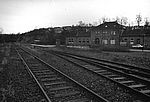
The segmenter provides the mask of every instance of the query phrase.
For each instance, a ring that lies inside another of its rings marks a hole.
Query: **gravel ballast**
[[[138,97],[136,95],[132,95],[128,93],[128,91],[121,88],[117,85],[107,80],[106,79],[99,76],[97,76],[94,74],[90,73],[87,71],[81,68],[77,67],[70,63],[69,63],[66,61],[53,55],[49,55],[45,53],[41,53],[40,56],[41,57],[50,64],[51,64],[56,67],[60,70],[73,78],[79,82],[83,84],[96,92],[109,100],[109,101],[114,102],[142,102],[144,101],[140,101]],[[33,49],[33,51],[36,51],[36,49]],[[40,52],[39,50],[38,53]]]
[[[34,82],[33,78],[29,75],[22,62],[19,58],[16,52],[10,46],[4,51],[5,53],[4,55],[6,56],[7,54],[6,55],[7,49],[9,52],[8,57],[7,55],[7,59],[8,63],[5,66],[3,70],[2,70],[0,74],[1,80],[0,78],[1,83],[0,90],[1,95],[0,98],[0,102],[46,102],[45,97],[44,99],[43,95],[40,90],[36,83]],[[14,47],[13,45],[12,47]],[[2,76],[4,77],[1,77]]]

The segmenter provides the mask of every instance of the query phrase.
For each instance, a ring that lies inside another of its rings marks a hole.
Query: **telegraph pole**
[[[0,27],[0,34],[4,33],[3,32],[3,28]],[[3,36],[1,36],[1,40],[4,41],[5,43],[5,39],[3,40]]]

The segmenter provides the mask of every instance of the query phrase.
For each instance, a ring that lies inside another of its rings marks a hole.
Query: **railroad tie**
[[[146,94],[150,93],[150,90],[142,90],[139,92]]]
[[[125,84],[135,82],[133,81],[122,81],[119,83]]]
[[[99,70],[101,69],[91,65],[84,65],[84,67],[85,67],[92,70]]]
[[[57,77],[57,75],[51,74],[49,75],[43,75],[45,76],[41,75],[43,76],[37,76],[40,78],[48,78]]]
[[[50,72],[45,73],[44,71],[44,73],[40,72],[42,73],[38,72],[35,74],[40,75],[48,75],[55,74]]]
[[[73,88],[72,86],[61,86],[63,87],[53,88],[49,89],[49,91],[54,91],[65,90]]]
[[[51,71],[49,70],[36,70],[38,71],[33,71],[37,73],[49,72]]]
[[[89,100],[90,99],[84,98],[80,98],[82,99],[75,99],[67,101],[68,102],[93,102]]]
[[[57,98],[62,97],[72,96],[75,95],[80,94],[80,92],[78,91],[73,91],[71,92],[63,93],[59,94],[55,94],[54,98],[55,97]]]
[[[113,78],[111,79],[118,80],[125,79],[125,77],[115,77],[117,78]]]
[[[61,80],[61,78],[55,77],[53,78],[46,78],[40,80],[42,81],[52,81]]]
[[[105,75],[108,77],[117,77],[119,75],[111,74],[109,75]]]
[[[110,72],[103,72],[99,74],[105,75],[109,75],[113,73]]]
[[[60,81],[62,82],[58,82],[48,83],[44,83],[45,86],[57,85],[62,84],[66,84],[66,82],[64,81]]]
[[[100,73],[108,71],[106,70],[95,70],[94,72]]]
[[[133,88],[137,88],[146,86],[147,85],[137,84],[135,85],[131,85],[128,87]]]

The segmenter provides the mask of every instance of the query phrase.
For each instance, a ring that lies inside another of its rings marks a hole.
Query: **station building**
[[[120,46],[120,38],[122,34],[125,29],[125,27],[124,26],[119,24],[115,21],[116,22],[105,22],[102,24],[98,26],[93,28],[91,31],[91,42],[92,46],[97,46],[105,48],[115,48],[119,46]]]
[[[143,27],[145,26],[137,27],[129,27],[118,24],[115,20],[114,22],[104,22],[104,23],[99,25],[99,26],[88,28],[88,30],[84,28],[80,29],[79,28],[74,31],[66,36],[66,45],[77,46],[83,46],[98,47],[103,49],[108,48],[112,49],[126,48],[130,48],[134,45],[139,44],[144,45],[145,48],[150,48],[150,27]]]

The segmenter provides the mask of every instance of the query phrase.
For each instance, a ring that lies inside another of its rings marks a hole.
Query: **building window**
[[[127,42],[127,39],[124,39],[124,42]]]
[[[100,32],[101,31],[96,31],[94,32],[98,35]]]
[[[104,44],[108,44],[108,40],[102,40],[103,45]]]
[[[112,36],[113,35],[116,35],[116,31],[111,31]]]
[[[113,31],[113,35],[116,35],[116,31]]]
[[[130,39],[130,44],[134,44],[134,40],[132,39]]]
[[[72,38],[71,40],[72,44],[74,41]]]
[[[87,39],[87,43],[89,43],[89,39]]]
[[[103,31],[103,34],[107,34],[107,31]]]
[[[110,40],[110,44],[115,44],[115,40]]]
[[[99,44],[100,42],[99,38],[96,38],[95,40],[95,44]]]
[[[137,39],[137,44],[140,44],[140,39]]]
[[[68,39],[69,44],[70,43],[73,43],[74,41],[74,40],[70,38],[71,39]]]

